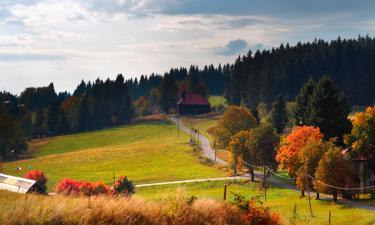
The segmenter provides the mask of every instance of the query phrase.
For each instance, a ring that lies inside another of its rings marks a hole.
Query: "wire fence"
[[[322,185],[332,188],[340,190],[353,191],[357,191],[369,189],[375,189],[375,185],[363,187],[353,187],[355,188],[349,187],[340,187],[328,184],[308,174],[307,177],[321,184]],[[282,176],[278,174],[271,169],[267,166],[263,165],[253,165],[246,162],[242,160],[242,162],[248,166],[255,168],[263,168],[267,170],[273,174],[273,175],[284,179],[291,180],[296,180],[296,178],[290,178]]]

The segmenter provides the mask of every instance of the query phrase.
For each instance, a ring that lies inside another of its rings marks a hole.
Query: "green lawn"
[[[191,116],[187,116],[181,117],[182,122],[188,127],[190,127],[192,123],[199,128],[200,133],[211,141],[213,140],[213,138],[208,132],[209,129],[217,125],[217,120],[218,122],[219,115],[211,114],[203,114],[205,115]]]
[[[307,198],[299,198],[299,193],[294,191],[278,187],[272,187],[267,190],[267,202],[263,205],[270,207],[271,210],[279,213],[286,224],[289,224],[289,220],[292,214],[294,204],[297,208],[298,222],[302,224],[328,224],[328,213],[330,209],[332,213],[332,224],[349,225],[365,225],[375,223],[375,212],[363,209],[354,208],[338,204],[335,204],[329,201],[317,200],[312,200],[312,205],[314,217],[309,217],[309,207]],[[158,200],[167,198],[172,196],[176,193],[180,193],[187,196],[195,196],[199,198],[213,198],[219,200],[223,200],[223,188],[225,183],[228,183],[227,196],[228,201],[233,201],[234,196],[233,193],[238,193],[244,196],[248,199],[253,198],[258,201],[264,202],[264,192],[259,190],[259,184],[247,183],[240,181],[235,184],[231,181],[211,181],[213,182],[194,183],[175,185],[161,186],[137,188],[136,194],[150,200]]]
[[[216,107],[220,105],[222,105],[226,106],[226,99],[222,96],[210,96],[209,99],[208,99],[212,107]]]
[[[177,137],[177,130],[173,125],[165,126],[155,123],[143,123],[100,131],[84,133],[72,135],[62,136],[51,139],[49,143],[42,146],[34,154],[35,158],[14,162],[3,163],[3,172],[9,174],[19,176],[23,176],[28,168],[42,170],[47,174],[49,180],[48,185],[49,191],[53,191],[55,184],[63,178],[68,178],[93,181],[102,180],[107,183],[112,183],[113,179],[113,175],[117,176],[124,175],[136,183],[147,183],[197,178],[216,177],[224,176],[223,172],[215,168],[201,164],[193,153],[192,148],[187,143],[189,137],[181,132],[179,140]],[[16,165],[22,166],[23,171],[16,171]]]

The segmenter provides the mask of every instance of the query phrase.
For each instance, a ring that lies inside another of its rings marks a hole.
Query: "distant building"
[[[177,109],[179,114],[200,114],[209,113],[211,108],[209,103],[208,100],[199,94],[191,93],[186,93],[186,91],[182,91],[181,98],[178,102],[177,105]]]
[[[22,193],[27,193],[30,189],[35,183],[36,181],[28,179],[12,176],[0,173],[0,190],[5,190],[13,192]]]
[[[374,160],[374,155],[365,156],[361,155],[355,156],[357,157],[352,158],[352,170],[354,177],[354,181],[359,184],[359,187],[362,188],[368,186],[370,186],[375,185],[375,173],[372,172],[364,169],[368,167],[368,163]],[[343,151],[343,154],[347,154],[353,150],[349,148]]]

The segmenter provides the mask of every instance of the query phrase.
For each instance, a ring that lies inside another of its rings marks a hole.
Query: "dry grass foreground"
[[[23,195],[1,191],[0,196],[1,201],[0,210],[0,224],[5,225],[32,225],[36,224],[41,225],[61,225],[71,224],[84,225],[99,224],[103,225],[144,224],[156,224],[160,225],[167,224],[192,224],[196,225],[203,224],[213,224],[217,225],[226,224],[245,224],[241,217],[241,212],[237,207],[213,200],[192,200],[182,195],[177,195],[166,200],[158,202],[148,201],[135,197],[130,198],[110,197],[94,197],[88,198],[80,197],[76,198],[61,196],[41,196],[29,194]]]

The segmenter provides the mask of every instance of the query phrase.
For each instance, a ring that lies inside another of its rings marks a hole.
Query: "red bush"
[[[25,176],[25,178],[33,180],[37,181],[36,182],[30,189],[31,193],[32,192],[43,194],[47,193],[47,189],[46,185],[48,180],[43,171],[34,170],[32,171],[28,171]]]
[[[281,223],[279,215],[275,213],[270,212],[268,208],[265,208],[260,206],[256,206],[254,201],[250,201],[249,205],[249,209],[243,215],[244,220],[248,222],[249,224],[253,225],[257,224],[262,225],[277,225]]]
[[[72,195],[77,196],[81,195],[85,196],[106,195],[111,194],[111,188],[103,182],[101,181],[95,182],[81,181],[77,181],[70,179],[64,179],[56,185],[56,193],[68,195]]]

